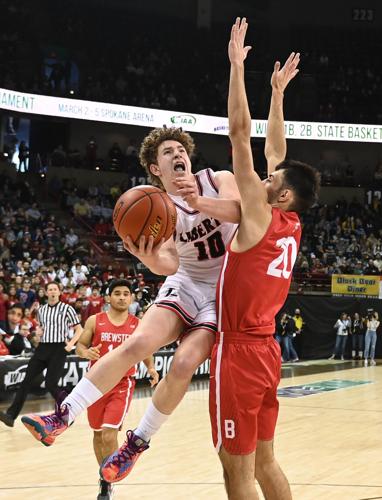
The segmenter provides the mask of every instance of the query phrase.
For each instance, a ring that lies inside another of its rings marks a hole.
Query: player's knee
[[[126,354],[133,355],[137,356],[139,359],[143,359],[151,355],[156,349],[152,352],[151,343],[152,343],[149,335],[143,334],[138,334],[136,335],[132,335],[129,340],[121,344],[120,348],[121,348],[122,355]]]
[[[182,355],[174,357],[170,370],[170,374],[177,378],[184,379],[191,379],[194,373],[199,365],[199,361],[194,358],[194,356],[190,355],[182,354]]]
[[[260,482],[263,477],[267,477],[269,475],[269,471],[272,470],[276,462],[274,457],[273,452],[267,451],[260,452],[260,450],[256,450],[255,471],[255,476]]]

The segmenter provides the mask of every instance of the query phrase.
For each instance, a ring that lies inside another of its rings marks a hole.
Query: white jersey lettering
[[[237,225],[223,222],[192,209],[178,196],[169,195],[177,207],[177,220],[175,242],[180,259],[180,263],[177,275],[186,276],[194,280],[215,285],[218,279],[226,247],[234,235]],[[218,199],[218,193],[214,183],[215,173],[210,169],[205,169],[195,175],[199,187],[200,195]]]

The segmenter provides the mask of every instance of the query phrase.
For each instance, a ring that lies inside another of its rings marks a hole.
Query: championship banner
[[[379,276],[351,275],[336,274],[332,275],[331,288],[332,294],[338,296],[348,296],[348,295],[367,298],[380,298],[380,287],[381,277]]]
[[[185,131],[217,135],[228,135],[228,118],[155,109],[56,97],[23,93],[0,88],[0,109],[30,114],[96,121],[148,127],[181,126]],[[382,125],[372,125],[314,122],[286,121],[285,126],[286,139],[338,141],[377,143],[382,143]],[[252,120],[251,137],[265,138],[267,130],[267,120]]]
[[[20,356],[4,356],[0,358],[0,392],[5,392],[17,390],[20,386],[25,377],[26,370],[30,359]],[[62,376],[59,381],[59,386],[65,388],[71,388],[77,385],[80,379],[84,376],[88,369],[89,361],[74,355],[69,355],[66,360]],[[155,368],[159,374],[160,378],[163,378],[169,370],[174,356],[174,351],[163,350],[154,354],[154,358]],[[209,376],[210,361],[206,360],[203,364],[198,367],[194,376]],[[137,366],[137,370],[136,377],[137,381],[147,379],[147,369],[142,361]],[[33,383],[32,389],[44,389],[45,385],[44,378],[46,370],[44,370],[43,375],[36,378]]]

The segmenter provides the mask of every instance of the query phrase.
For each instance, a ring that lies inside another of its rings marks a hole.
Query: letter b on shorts
[[[234,439],[235,437],[235,422],[232,420],[226,420],[228,419],[224,420],[224,424],[225,438],[230,439]]]

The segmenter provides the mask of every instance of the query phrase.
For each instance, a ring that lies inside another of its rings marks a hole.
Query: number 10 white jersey
[[[176,276],[187,276],[193,280],[216,285],[220,272],[226,246],[231,240],[236,230],[237,224],[223,222],[190,208],[181,197],[169,194],[177,209],[177,220],[175,238],[176,247],[179,255],[180,263]],[[215,183],[215,173],[210,169],[205,169],[195,174],[200,196],[204,196],[212,198],[218,198],[218,189]]]

